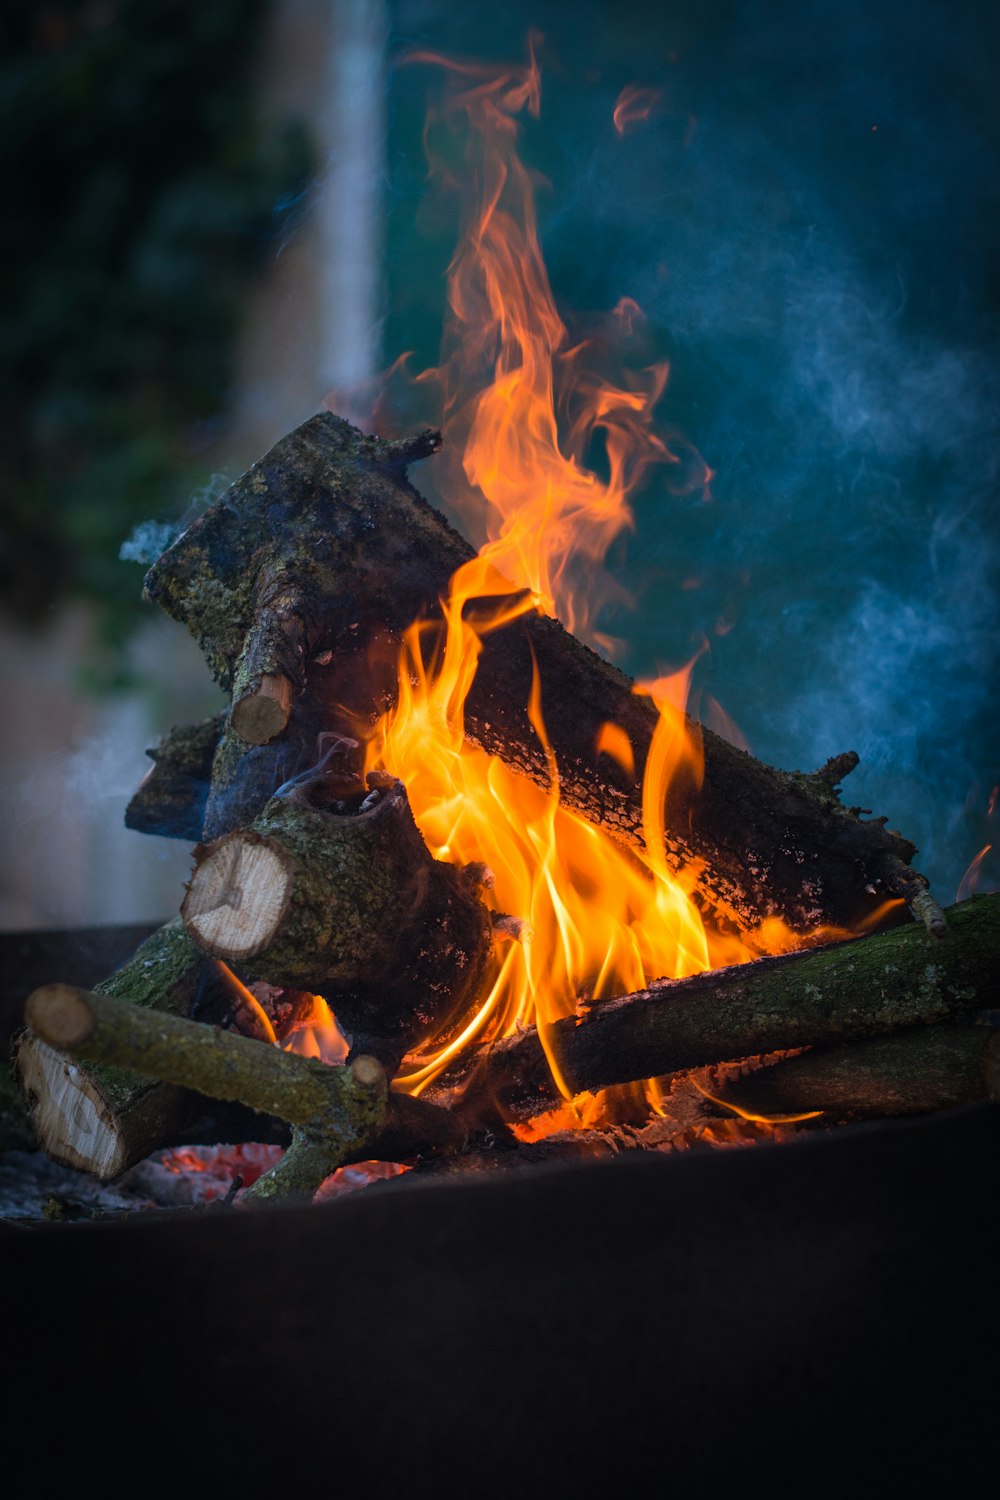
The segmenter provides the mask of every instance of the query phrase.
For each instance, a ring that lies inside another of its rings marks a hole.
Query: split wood
[[[20,1086],[28,1102],[32,1126],[43,1149],[55,1159],[109,1181],[162,1146],[186,1142],[200,1109],[200,1101],[183,1087],[161,1083],[117,1067],[68,1059],[30,1030],[15,1040],[14,1061]],[[186,1017],[199,1016],[218,1025],[233,1024],[234,991],[218,967],[192,941],[178,919],[143,941],[130,961],[99,987],[100,993],[126,1001],[136,1007]]]

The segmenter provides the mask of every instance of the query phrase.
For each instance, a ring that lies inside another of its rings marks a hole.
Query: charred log
[[[890,932],[653,985],[648,990],[593,1005],[579,1022],[574,1018],[556,1022],[546,1038],[573,1093],[763,1054],[871,1037],[903,1027],[966,1022],[993,1003],[1000,956],[1000,895],[978,897],[949,910],[949,937],[941,942],[916,924]],[[559,1101],[538,1033],[532,1029],[482,1049],[475,1057],[442,1076],[441,1087],[463,1086],[486,1094],[510,1114],[528,1115]]]
[[[196,851],[197,864],[181,909],[189,934],[207,954],[238,963],[246,973],[278,985],[323,993],[353,1043],[353,1053],[372,1052],[394,1071],[405,1051],[429,1033],[464,1015],[485,981],[492,942],[490,916],[477,897],[483,867],[460,869],[432,858],[413,820],[402,784],[386,780],[368,790],[320,777],[270,801],[252,829],[231,833]]]
[[[195,725],[175,728],[155,747],[146,752],[154,763],[128,805],[125,815],[125,826],[137,831],[196,842],[202,837],[205,814],[211,784],[213,762],[225,729],[225,714]]]
[[[917,1027],[845,1046],[818,1048],[767,1066],[715,1091],[715,1103],[766,1118],[819,1110],[828,1122],[846,1117],[885,1117],[926,1113],[1000,1096],[1000,1032],[983,1025]]]
[[[473,556],[471,547],[406,483],[404,465],[437,447],[434,433],[399,445],[363,435],[339,418],[323,412],[283,439],[175,542],[147,574],[146,593],[193,632],[221,685],[234,696],[234,712],[215,759],[205,827],[209,838],[245,826],[258,815],[279,784],[315,762],[317,737],[324,729],[353,734],[389,706],[394,694],[394,642],[419,614],[433,614],[453,572]],[[705,860],[702,888],[713,904],[750,926],[775,913],[802,930],[827,922],[850,928],[889,895],[904,895],[938,931],[943,922],[922,878],[908,867],[915,851],[907,840],[840,804],[836,783],[858,760],[840,755],[812,776],[775,770],[690,722],[703,749],[704,775],[676,782],[666,806],[668,856],[676,865]],[[637,695],[630,680],[573,638],[555,620],[533,614],[488,635],[464,717],[467,737],[538,783],[548,784],[550,766],[527,713],[534,661],[538,661],[544,710],[564,803],[638,847],[642,842],[641,781],[659,715],[650,698]],[[633,749],[634,770],[598,750],[603,725],[611,722],[623,728]]]

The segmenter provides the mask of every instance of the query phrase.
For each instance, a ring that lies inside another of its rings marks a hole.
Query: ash
[[[0,1159],[0,1220],[26,1223],[77,1222],[155,1211],[206,1208],[223,1209],[239,1202],[241,1193],[281,1159],[283,1147],[253,1143],[238,1145],[176,1147],[156,1152],[113,1183],[103,1183],[83,1172],[54,1162],[42,1152],[8,1151]],[[395,1163],[369,1162],[342,1168],[325,1180],[313,1201],[324,1202],[400,1174],[406,1168]]]

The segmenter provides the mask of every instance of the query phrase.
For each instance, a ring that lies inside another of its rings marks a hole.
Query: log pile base
[[[281,1126],[292,1138],[282,1163],[256,1184],[252,1199],[310,1194],[333,1168],[366,1152],[437,1156],[481,1150],[489,1130],[516,1157],[508,1125],[561,1105],[551,1061],[574,1094],[689,1074],[707,1108],[749,1117],[792,1110],[852,1115],[938,1108],[996,1093],[997,1047],[982,1023],[1000,961],[1000,897],[968,902],[946,918],[911,861],[916,850],[903,836],[840,800],[840,783],[858,762],[851,751],[806,774],[767,767],[689,719],[683,727],[692,751],[650,812],[643,771],[656,761],[664,722],[652,699],[500,579],[503,620],[485,632],[462,718],[466,738],[538,785],[558,778],[560,801],[634,849],[661,823],[667,864],[691,872],[700,902],[749,933],[773,915],[800,932],[866,930],[889,897],[905,899],[917,923],[894,931],[665,984],[595,1005],[538,1033],[530,1029],[459,1055],[425,1100],[406,1099],[390,1087],[404,1054],[455,1037],[492,982],[495,935],[525,914],[494,919],[480,900],[490,872],[433,860],[412,818],[403,784],[385,775],[362,777],[367,730],[397,701],[399,640],[417,618],[436,631],[451,579],[475,554],[408,483],[406,466],[437,451],[437,432],[398,443],[364,435],[340,418],[321,412],[284,438],[165,552],[146,577],[146,594],[190,629],[230,702],[226,714],[167,736],[126,815],[130,827],[199,840],[181,914],[96,992],[49,984],[31,995],[17,1063],[43,1145],[59,1157],[107,1178],[190,1127],[205,1098],[218,1102],[225,1131]],[[300,997],[323,994],[352,1045],[345,1065],[333,1068],[279,1050],[276,1029],[242,980]],[[800,1052],[740,1079],[725,1067],[763,1054]],[[629,754],[604,753],[609,724]],[[714,1092],[694,1075],[725,1065]],[[545,737],[530,706],[541,694]]]
[[[922,1113],[1000,1095],[1000,1038],[988,1022],[1000,952],[1000,896],[985,896],[951,909],[945,944],[914,927],[698,976],[596,1006],[582,1019],[554,1027],[566,1076],[577,1086],[591,1091],[660,1074],[691,1078],[702,1113],[765,1120],[819,1112],[823,1124],[847,1118]],[[671,1140],[669,1123],[626,1138],[612,1130],[520,1148],[502,1120],[536,1115],[560,1103],[538,1039],[532,1030],[486,1048],[423,1100],[388,1091],[384,1069],[374,1058],[358,1057],[347,1067],[331,1067],[169,1012],[61,984],[35,990],[26,1008],[30,1057],[44,1046],[65,1070],[101,1067],[160,1082],[145,1086],[193,1091],[260,1112],[246,1122],[247,1138],[260,1138],[261,1115],[291,1125],[291,1145],[282,1162],[246,1195],[252,1200],[312,1194],[334,1168],[354,1160],[421,1161],[425,1171],[507,1170],[536,1162],[614,1153],[626,1147],[660,1149]],[[746,1073],[720,1066],[777,1049],[808,1049]]]

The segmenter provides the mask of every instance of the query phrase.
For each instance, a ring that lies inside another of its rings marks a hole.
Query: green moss
[[[175,919],[145,940],[126,964],[108,979],[96,986],[95,993],[112,997],[145,1009],[164,1009],[176,1015],[187,1015],[206,982],[212,983],[210,966],[206,964],[205,956],[189,937],[180,919]],[[142,1097],[158,1086],[153,1080],[124,1068],[96,1060],[88,1062],[88,1070],[115,1114],[136,1107]]]
[[[0,1153],[12,1150],[33,1151],[39,1149],[23,1095],[18,1087],[11,1066],[5,1062],[0,1067]]]

